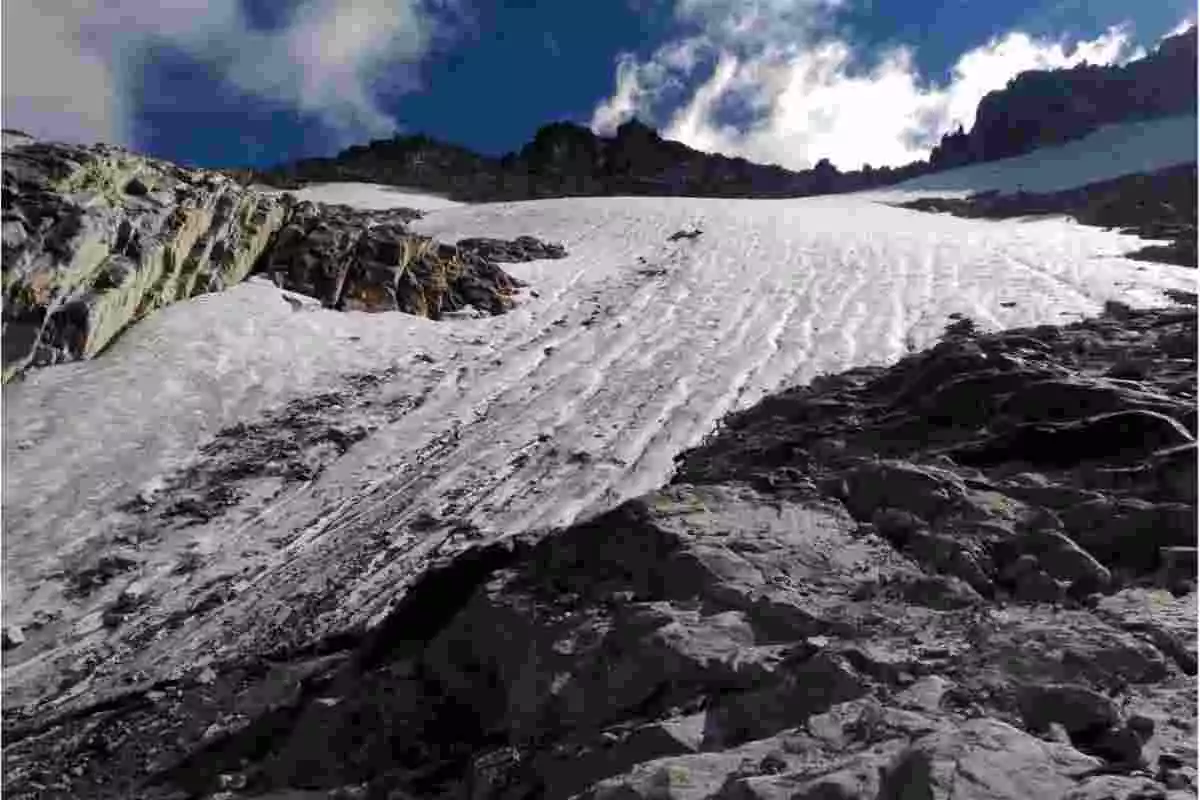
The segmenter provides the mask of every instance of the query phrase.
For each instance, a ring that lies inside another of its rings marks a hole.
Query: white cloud
[[[633,56],[623,52],[617,59],[614,94],[594,109],[591,124],[592,130],[604,135],[611,135],[618,125],[634,116],[643,105],[646,91],[644,84],[645,65],[639,64]]]
[[[382,91],[398,92],[412,88],[416,81],[414,69],[440,30],[420,0],[310,0],[297,7],[281,29],[266,32],[253,29],[236,0],[109,0],[17,0],[4,6],[4,123],[50,139],[130,143],[136,86],[156,47],[172,47],[209,66],[239,90],[317,117],[339,143],[392,132],[396,125],[375,99]]]
[[[849,44],[833,32],[831,12],[840,0],[676,0],[676,19],[699,28],[679,41],[669,43],[641,61],[627,55],[618,63],[616,93],[596,107],[592,128],[603,134],[634,114],[663,124],[663,135],[697,148],[803,170],[824,157],[843,169],[856,169],[864,163],[896,166],[926,157],[940,136],[958,124],[970,128],[979,100],[1023,70],[1066,67],[1081,63],[1106,64],[1141,56],[1144,51],[1132,49],[1127,29],[1114,26],[1096,38],[1073,43],[1034,37],[1016,30],[962,53],[945,85],[930,85],[919,76],[910,50],[900,46],[881,53],[873,64],[862,65]],[[733,105],[752,111],[752,119],[736,127],[722,121],[722,109]],[[696,87],[682,103],[668,103],[660,87],[686,84]],[[690,60],[677,57],[681,44],[686,44]]]

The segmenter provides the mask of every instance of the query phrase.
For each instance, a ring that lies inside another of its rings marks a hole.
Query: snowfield
[[[297,200],[349,205],[363,210],[377,210],[404,207],[425,211],[429,211],[458,207],[464,204],[439,196],[388,185],[357,183],[327,183],[296,190],[283,191],[261,186],[252,187],[266,194],[292,194]]]
[[[103,656],[105,664],[75,685],[67,700],[91,689],[192,672],[233,649],[261,646],[302,625],[307,637],[380,618],[425,559],[454,552],[486,536],[564,525],[652,489],[669,477],[675,453],[698,442],[728,410],[746,407],[774,390],[854,366],[886,363],[934,343],[953,313],[968,316],[986,330],[1067,321],[1097,312],[1106,300],[1163,306],[1162,289],[1196,290],[1195,270],[1123,259],[1146,241],[1057,219],[995,222],[897,209],[881,201],[908,191],[781,200],[598,198],[437,207],[443,200],[343,184],[305,189],[310,198],[375,208],[384,202],[434,209],[413,228],[439,238],[532,236],[566,244],[567,259],[505,266],[531,284],[514,311],[502,317],[437,323],[399,314],[338,313],[307,303],[294,310],[278,289],[260,279],[165,309],[129,332],[95,361],[40,370],[4,390],[4,599],[7,624],[25,624],[37,610],[61,609],[59,620],[33,634],[20,659],[4,663],[5,704],[29,702],[52,693],[64,664],[86,672]],[[312,481],[264,490],[216,519],[132,544],[114,544],[114,531],[129,519],[116,506],[142,490],[148,497],[220,430],[302,397],[346,387],[348,373],[384,374],[379,403],[421,398],[423,404],[383,421]],[[62,572],[119,550],[140,564],[114,580],[113,592],[132,584],[148,609],[145,640],[117,643],[100,618],[113,593],[64,603]],[[175,627],[160,624],[171,611],[184,611],[215,581],[231,589],[223,607]],[[987,165],[928,178],[929,187],[973,186],[1001,168]],[[1023,182],[1049,171],[1044,150],[1006,165]],[[1106,178],[1107,156],[1092,159],[1100,177],[1070,173],[1076,183]],[[186,551],[201,564],[190,574],[172,574]],[[701,229],[697,239],[667,241],[672,232]],[[1116,141],[1111,129],[1096,134],[1106,147]],[[1195,118],[1186,134],[1195,160]]]

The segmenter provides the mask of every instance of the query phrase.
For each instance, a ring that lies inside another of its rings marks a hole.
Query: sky
[[[54,140],[106,141],[192,166],[268,165],[302,157],[332,155],[345,146],[400,134],[423,133],[493,156],[520,148],[541,124],[568,119],[605,134],[634,115],[692,147],[801,170],[826,157],[842,169],[903,164],[926,156],[941,134],[961,123],[969,129],[978,100],[1022,70],[1089,63],[1121,63],[1153,49],[1161,37],[1195,20],[1195,0],[532,0],[5,0],[0,21],[3,98],[0,124]]]

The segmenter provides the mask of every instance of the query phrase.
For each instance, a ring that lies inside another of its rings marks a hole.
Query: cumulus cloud
[[[953,65],[949,80],[940,86],[921,79],[910,48],[893,47],[866,64],[831,22],[840,0],[677,0],[675,12],[685,34],[641,60],[625,54],[618,62],[615,94],[595,107],[591,127],[603,135],[634,115],[661,125],[665,136],[701,150],[742,156],[754,161],[804,170],[823,157],[843,169],[858,169],[864,162],[877,166],[896,166],[926,157],[941,135],[960,124],[969,129],[979,100],[1023,70],[1122,62],[1145,54],[1132,46],[1128,29],[1112,27],[1094,39],[1075,42],[1038,38],[1015,30],[964,52]],[[662,88],[687,84],[691,95],[679,103],[668,101]],[[732,125],[724,111],[734,107],[749,113],[747,119]]]
[[[254,28],[237,0],[16,0],[5,5],[3,114],[5,126],[21,128],[50,139],[130,143],[141,71],[152,65],[156,48],[172,48],[207,66],[241,92],[316,117],[341,144],[366,135],[388,135],[396,125],[376,100],[381,93],[406,91],[416,86],[415,68],[441,31],[431,9],[448,10],[447,0],[309,0],[298,5],[281,27],[267,31]]]

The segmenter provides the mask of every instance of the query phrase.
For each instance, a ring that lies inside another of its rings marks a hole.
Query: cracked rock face
[[[483,543],[425,569],[378,626],[213,663],[180,679],[130,687],[54,717],[30,708],[5,722],[5,792],[10,797],[179,798],[606,798],[801,798],[1182,799],[1196,794],[1195,307],[1139,311],[1112,305],[1103,316],[1076,324],[979,335],[966,324],[953,325],[942,343],[887,368],[861,368],[783,392],[729,418],[707,443],[681,455],[673,484],[571,528]],[[214,446],[201,470],[182,476],[140,513],[169,516],[171,502],[224,476],[234,486],[253,476],[255,458],[308,465],[324,442],[253,429]],[[78,580],[92,588],[122,572],[116,561]],[[137,606],[137,592],[126,590],[114,614]],[[239,436],[249,441],[245,460],[232,449]]]

